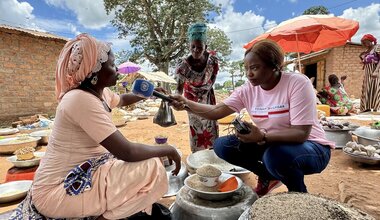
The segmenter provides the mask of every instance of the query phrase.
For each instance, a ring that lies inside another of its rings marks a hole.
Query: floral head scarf
[[[100,42],[93,37],[87,34],[79,34],[76,38],[71,40],[66,43],[59,56],[56,69],[56,97],[59,102],[64,94],[70,90],[75,88],[79,86],[82,81],[87,77],[87,78],[91,77],[92,73],[98,72],[101,68],[101,64],[108,60],[108,53],[111,49],[109,43]]]
[[[203,23],[196,23],[192,25],[191,25],[188,30],[188,37],[190,41],[191,41],[200,40],[198,41],[206,42],[207,38],[207,26]]]

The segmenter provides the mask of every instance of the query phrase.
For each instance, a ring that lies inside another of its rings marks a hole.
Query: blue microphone
[[[144,98],[148,98],[153,95],[164,100],[164,101],[171,102],[173,101],[170,97],[158,92],[154,90],[154,85],[150,82],[146,80],[142,79],[136,79],[133,84],[132,87],[132,93],[140,97]]]

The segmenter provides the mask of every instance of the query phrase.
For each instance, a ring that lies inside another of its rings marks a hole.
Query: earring
[[[94,85],[96,85],[98,80],[98,77],[95,75],[91,80],[91,84]]]

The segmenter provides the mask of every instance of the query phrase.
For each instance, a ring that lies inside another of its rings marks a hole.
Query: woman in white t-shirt
[[[325,138],[325,134],[317,119],[316,100],[312,85],[305,75],[297,73],[287,73],[282,71],[284,56],[282,50],[275,42],[266,40],[258,42],[245,52],[244,64],[248,81],[236,90],[225,100],[215,106],[196,103],[178,95],[171,95],[174,100],[171,104],[178,110],[186,109],[191,112],[211,120],[216,120],[246,108],[254,124],[243,122],[251,131],[247,134],[236,133],[236,135],[231,135],[218,138],[214,144],[214,150],[219,157],[231,163],[248,169],[258,175],[258,184],[255,189],[256,193],[261,197],[283,183],[288,187],[288,191],[307,192],[306,186],[304,182],[304,175],[321,172],[327,165],[330,159],[330,149],[335,146]]]

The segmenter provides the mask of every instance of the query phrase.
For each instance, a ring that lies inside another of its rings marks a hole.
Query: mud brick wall
[[[16,30],[0,29],[0,122],[9,121],[14,120],[21,116],[33,115],[39,113],[43,113],[51,115],[55,113],[55,109],[57,104],[55,97],[55,68],[59,53],[66,41],[62,39],[58,39],[35,36],[27,33],[21,32]]]
[[[320,90],[323,86],[328,85],[328,76],[331,74],[336,74],[340,79],[340,76],[347,75],[347,79],[345,81],[345,88],[349,96],[353,96],[356,98],[360,98],[361,94],[364,71],[360,62],[359,55],[364,49],[361,45],[351,44],[347,44],[344,46],[333,48],[326,54],[324,54],[307,59],[303,60],[302,63],[304,66],[309,64],[318,63],[318,88],[316,89]],[[320,80],[324,80],[321,83]]]
[[[353,45],[347,44],[347,45],[340,47],[335,48],[332,50],[327,58],[326,75],[326,80],[328,80],[327,78],[330,73],[335,73],[340,79],[340,76],[347,75],[347,79],[345,81],[345,88],[349,96],[353,95],[356,98],[360,98],[363,80],[364,73],[363,66],[360,62],[359,55],[365,49],[359,45]]]

